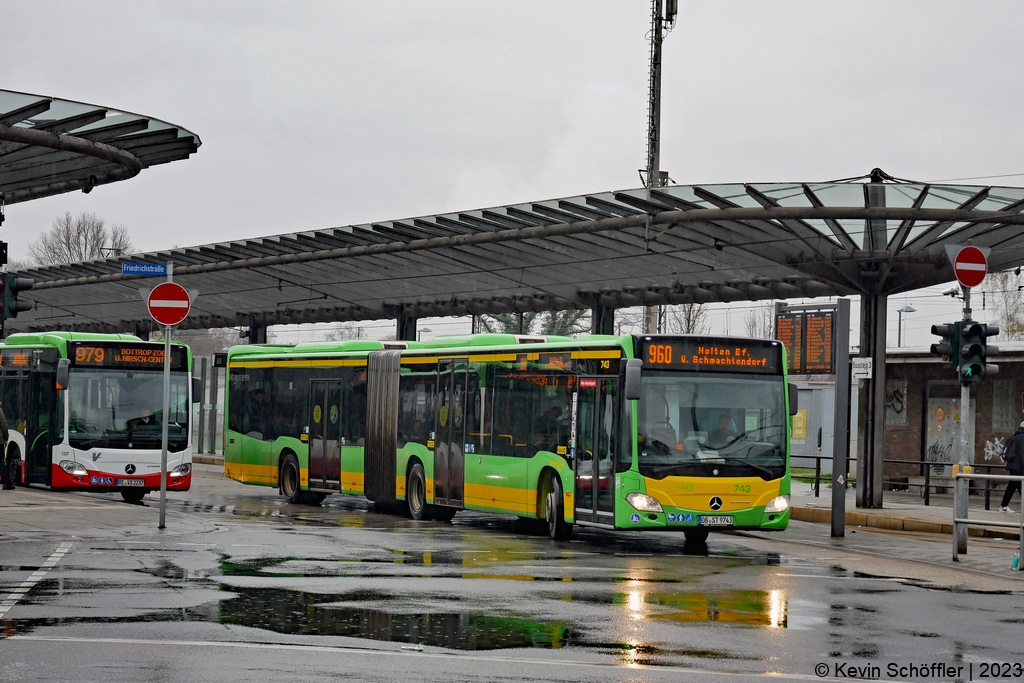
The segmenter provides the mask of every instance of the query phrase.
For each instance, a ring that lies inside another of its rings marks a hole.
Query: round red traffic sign
[[[179,324],[188,316],[190,310],[191,302],[188,292],[177,283],[166,282],[158,285],[151,291],[147,300],[147,306],[151,316],[158,324],[171,326]]]
[[[953,265],[958,282],[965,287],[974,287],[981,284],[987,273],[987,259],[984,253],[979,248],[972,246],[965,246],[958,252]]]

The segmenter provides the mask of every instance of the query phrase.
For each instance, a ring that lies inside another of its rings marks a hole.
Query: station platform
[[[856,508],[856,490],[849,489],[846,500],[846,525],[848,529],[862,527],[923,533],[953,534],[953,494],[931,494],[930,505],[925,505],[918,491],[884,491],[882,509]],[[813,485],[801,482],[793,482],[791,500],[791,519],[826,524],[831,524],[831,489],[821,486],[820,497],[814,497]],[[999,512],[998,507],[1004,488],[992,489],[990,496],[990,510],[984,510],[984,495],[971,495],[969,501],[969,518],[981,521],[1020,522],[1021,499],[1017,494],[1011,502],[1012,514]],[[1019,531],[1000,527],[970,526],[969,536],[1019,540]]]

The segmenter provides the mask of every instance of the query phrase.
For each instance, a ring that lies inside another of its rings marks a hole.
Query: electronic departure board
[[[101,368],[162,370],[164,362],[164,344],[144,344],[128,342],[71,342],[68,346],[69,357],[72,367],[92,367]],[[171,371],[187,370],[187,349],[179,345],[171,345]]]
[[[831,311],[809,311],[807,312],[786,312],[776,316],[776,337],[786,346],[788,371],[793,374],[834,374],[834,337],[835,313]]]
[[[661,369],[712,372],[723,372],[769,374],[781,374],[781,346],[774,342],[754,340],[739,340],[723,338],[705,338],[700,340],[674,339],[663,337],[645,337],[640,340],[638,357],[643,360],[645,369],[657,370]]]

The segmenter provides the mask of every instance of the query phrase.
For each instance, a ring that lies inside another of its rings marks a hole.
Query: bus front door
[[[575,443],[575,520],[582,522],[614,527],[614,454],[617,417],[617,380],[608,378],[580,377],[574,403]]]
[[[434,462],[435,503],[444,505],[462,507],[464,500],[465,465],[465,427],[468,360],[440,360],[438,370],[437,400],[438,407],[434,422],[437,426]]]
[[[343,386],[341,382],[325,380],[312,380],[310,384],[312,413],[310,422],[308,475],[310,488],[325,489],[333,491],[340,490],[341,446],[341,429],[343,413]]]

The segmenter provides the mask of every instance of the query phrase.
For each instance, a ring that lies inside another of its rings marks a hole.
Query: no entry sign
[[[974,287],[981,284],[987,273],[987,258],[980,248],[972,246],[965,246],[959,250],[953,262],[956,278],[963,287]]]
[[[151,291],[147,300],[147,307],[154,320],[162,325],[170,326],[177,325],[188,316],[191,304],[188,292],[177,283],[167,282],[157,286]]]

